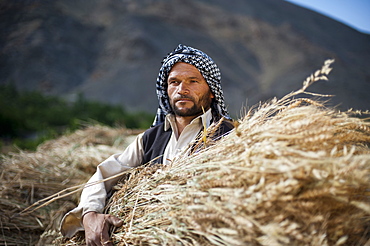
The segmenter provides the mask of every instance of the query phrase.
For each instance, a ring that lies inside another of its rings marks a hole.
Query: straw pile
[[[96,165],[113,153],[121,152],[129,140],[128,135],[135,134],[126,129],[113,129],[101,126],[90,126],[83,130],[79,130],[72,134],[64,136],[56,140],[49,141],[38,147],[37,152],[27,152],[11,153],[1,156],[0,167],[1,171],[0,178],[0,245],[37,245],[46,245],[58,235],[59,224],[62,216],[69,210],[76,206],[79,195],[71,196],[65,199],[61,199],[30,214],[18,215],[21,211],[30,205],[63,189],[85,183],[95,170]],[[47,233],[40,238],[40,236],[46,229]]]
[[[369,121],[351,116],[353,112],[339,112],[333,109],[324,107],[316,100],[304,98],[294,99],[295,94],[304,92],[311,83],[319,79],[325,79],[329,63],[324,68],[305,81],[302,89],[279,100],[275,99],[248,112],[239,122],[235,130],[214,144],[208,135],[206,144],[202,143],[197,151],[190,156],[182,155],[169,166],[157,166],[141,167],[127,172],[117,187],[117,191],[107,204],[107,212],[124,219],[124,225],[112,232],[112,240],[117,245],[265,245],[370,245],[370,125]],[[83,245],[83,238],[75,237],[69,241],[60,242],[60,245]]]

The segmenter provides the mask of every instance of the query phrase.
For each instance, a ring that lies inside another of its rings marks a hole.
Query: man
[[[159,102],[159,107],[152,128],[137,136],[136,140],[121,154],[114,155],[98,165],[96,173],[90,178],[89,183],[107,178],[131,168],[147,163],[154,159],[159,163],[165,164],[169,162],[195,139],[203,129],[203,125],[209,126],[212,122],[216,122],[223,118],[230,120],[229,116],[224,104],[224,100],[220,82],[221,78],[219,69],[212,59],[202,51],[181,44],[163,60],[156,85]],[[109,240],[108,230],[110,226],[121,226],[123,221],[111,215],[102,214],[107,194],[119,178],[111,180],[84,188],[79,206],[65,215],[62,222],[61,231],[64,236],[70,237],[80,230],[85,230],[86,241],[87,245],[113,245]],[[218,133],[219,137],[232,129],[232,124],[223,123],[219,129]]]

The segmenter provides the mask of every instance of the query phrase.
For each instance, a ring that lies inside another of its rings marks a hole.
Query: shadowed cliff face
[[[201,49],[210,55],[221,68],[224,91],[230,113],[235,116],[240,114],[241,105],[250,106],[275,96],[280,97],[300,87],[303,80],[322,65],[327,58],[337,59],[329,78],[329,82],[317,82],[309,91],[337,95],[331,99],[331,105],[338,105],[342,108],[368,109],[370,104],[370,58],[370,37],[333,20],[283,1],[271,0],[233,0],[229,1],[213,0],[166,1],[162,0],[126,0],[88,1],[78,0],[48,1],[7,1],[0,2],[0,83],[14,83],[20,89],[37,90],[65,96],[73,100],[75,94],[84,93],[87,98],[115,104],[121,104],[131,110],[142,109],[154,113],[157,106],[155,91],[155,81],[163,57],[181,43]]]

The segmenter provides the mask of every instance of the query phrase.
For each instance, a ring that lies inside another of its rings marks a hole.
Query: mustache
[[[186,95],[178,95],[180,96],[175,96],[173,99],[174,102],[176,102],[182,99],[188,99],[194,101],[194,98],[190,96]]]

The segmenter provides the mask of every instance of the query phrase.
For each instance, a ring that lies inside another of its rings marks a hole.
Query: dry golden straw
[[[100,126],[91,126],[55,140],[49,141],[39,146],[36,152],[27,152],[11,153],[1,156],[0,169],[0,245],[44,245],[56,245],[50,242],[60,235],[58,231],[60,220],[66,212],[76,206],[79,195],[64,197],[60,190],[71,191],[76,186],[84,184],[96,169],[96,165],[114,153],[122,151],[128,143],[131,134],[138,134],[125,129],[116,129]],[[55,195],[60,195],[55,199],[51,200]],[[28,206],[30,210],[25,210]],[[34,211],[35,207],[39,209]]]

